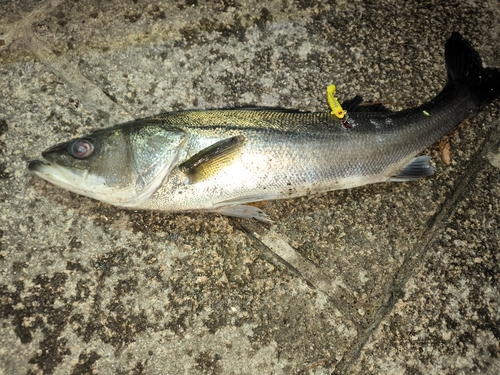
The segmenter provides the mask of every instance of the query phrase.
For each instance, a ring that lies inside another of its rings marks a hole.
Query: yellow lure
[[[336,86],[332,84],[327,87],[327,94],[328,102],[332,111],[331,110],[331,114],[336,116],[336,117],[340,119],[344,118],[345,114],[345,112],[342,107],[338,100],[334,95],[336,91]]]

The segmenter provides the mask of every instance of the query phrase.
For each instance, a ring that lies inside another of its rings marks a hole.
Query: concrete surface
[[[451,165],[441,162],[438,144],[427,150],[436,166],[436,175],[421,182],[377,185],[294,200],[267,203],[264,209],[277,223],[270,225],[212,215],[147,213],[122,210],[61,190],[27,174],[27,163],[48,146],[115,123],[171,110],[255,105],[278,106],[308,110],[326,110],[325,87],[335,82],[341,100],[360,93],[367,99],[411,107],[433,97],[445,82],[443,43],[454,29],[464,34],[480,52],[486,65],[500,66],[500,5],[498,1],[305,1],[271,0],[267,2],[240,0],[200,1],[2,1],[0,17],[0,374],[453,374],[500,373],[500,228],[500,104],[499,100],[445,138],[451,147]]]

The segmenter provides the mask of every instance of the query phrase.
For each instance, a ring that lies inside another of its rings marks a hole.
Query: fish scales
[[[190,135],[185,158],[189,158],[209,145],[230,136],[244,134],[247,141],[238,161],[223,173],[201,183],[193,185],[181,183],[186,177],[180,172],[173,176],[141,207],[147,209],[160,209],[167,205],[175,210],[210,209],[231,200],[242,204],[246,199],[259,200],[286,198],[363,185],[366,181],[382,182],[394,175],[418,153],[437,140],[463,120],[474,106],[466,91],[458,93],[464,98],[457,106],[461,111],[457,116],[455,107],[449,108],[438,101],[425,107],[433,115],[427,117],[423,113],[424,107],[408,111],[403,116],[399,113],[351,113],[350,117],[353,127],[347,130],[339,120],[326,113],[288,113],[268,111],[225,110],[221,111],[186,112],[156,117],[161,124],[183,127]],[[436,122],[442,122],[436,132]]]
[[[430,157],[417,155],[452,129],[500,96],[500,69],[483,68],[479,55],[461,35],[453,33],[444,47],[449,82],[436,97],[418,107],[392,112],[380,106],[360,105],[358,97],[346,102],[347,114],[342,120],[328,112],[315,113],[269,108],[183,111],[163,114],[122,124],[95,132],[83,137],[56,145],[42,153],[43,160],[30,161],[29,169],[41,178],[67,189],[114,205],[128,208],[169,211],[210,211],[227,215],[269,221],[268,217],[261,210],[245,203],[294,197],[388,181],[411,181],[431,175]]]

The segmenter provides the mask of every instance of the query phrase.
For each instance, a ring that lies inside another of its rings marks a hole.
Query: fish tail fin
[[[469,41],[465,39],[457,32],[453,32],[451,36],[447,41],[445,45],[445,58],[448,75],[448,84],[452,83],[465,86],[470,93],[472,98],[480,108],[485,106],[500,96],[500,70],[493,68],[483,68],[481,58],[477,51],[472,47]]]

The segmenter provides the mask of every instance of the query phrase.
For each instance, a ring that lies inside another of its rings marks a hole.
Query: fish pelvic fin
[[[395,176],[392,177],[387,181],[392,182],[402,182],[418,180],[431,175],[434,173],[434,168],[430,164],[430,156],[420,156],[415,159],[401,171]]]
[[[274,223],[274,221],[270,219],[268,215],[263,212],[262,210],[257,207],[246,205],[235,205],[231,206],[226,206],[220,207],[216,209],[210,210],[210,212],[217,213],[222,215],[247,219],[252,218],[256,220],[268,223]]]
[[[465,39],[457,32],[453,32],[451,36],[447,41],[445,45],[445,58],[448,76],[448,84],[455,84],[464,85],[470,93],[473,99],[479,107],[485,106],[493,101],[500,96],[500,69],[494,68],[483,68],[481,57],[478,53],[471,45],[469,41]]]

